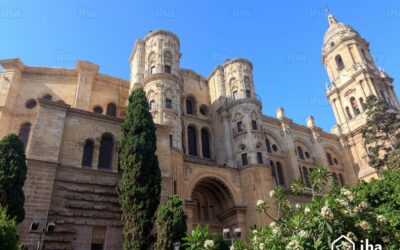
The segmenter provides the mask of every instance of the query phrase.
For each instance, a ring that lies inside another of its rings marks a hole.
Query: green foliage
[[[342,235],[346,235],[358,244],[360,240],[368,239],[375,244],[381,244],[386,249],[398,249],[400,245],[399,224],[399,211],[400,171],[385,173],[383,179],[371,181],[370,183],[361,183],[352,188],[341,188],[334,186],[328,194],[324,195],[316,191],[322,186],[332,179],[326,172],[323,167],[317,167],[314,176],[310,173],[312,188],[311,192],[315,195],[309,203],[301,205],[290,206],[287,197],[280,188],[270,193],[275,200],[276,206],[282,210],[282,216],[267,227],[252,231],[251,244],[255,250],[262,249],[330,249],[331,244],[334,240]],[[269,206],[260,200],[257,204],[257,211],[264,212]],[[293,186],[299,192],[304,191],[302,183],[298,182]]]
[[[23,221],[25,215],[24,206],[25,197],[22,189],[26,179],[27,169],[25,158],[24,146],[16,134],[11,134],[4,137],[0,142],[0,205],[6,208],[10,217],[15,218],[16,222],[19,223]]]
[[[400,120],[397,115],[398,114],[390,111],[389,104],[384,100],[372,95],[367,98],[364,108],[366,109],[367,120],[365,125],[362,130],[362,134],[366,144],[368,145],[369,151],[369,165],[379,170],[385,167],[390,168],[397,167],[398,161],[391,164],[386,164],[388,159],[393,157],[397,159],[400,158],[398,150],[400,149],[400,135],[398,132],[400,129]]]
[[[208,229],[208,225],[203,228],[201,226],[197,225],[195,229],[192,232],[192,233],[181,239],[184,241],[183,247],[188,250],[207,250],[204,246],[206,241],[208,241],[212,239],[211,234],[210,236]]]
[[[149,111],[148,103],[143,89],[135,89],[129,97],[127,112],[124,123],[122,124],[121,139],[119,158],[119,165],[123,172],[122,176],[117,189],[122,210],[122,221],[124,225],[123,231],[124,237],[124,249],[147,249],[151,243],[151,233],[155,218],[155,214],[160,201],[161,185],[161,174],[156,153],[156,139],[155,126],[151,115]]]
[[[370,204],[374,212],[375,213],[383,215],[388,221],[391,226],[396,229],[397,233],[397,238],[400,238],[400,168],[392,171],[385,171],[383,174],[383,178],[378,180],[372,180],[369,182],[361,182],[356,185],[352,188],[353,192],[357,194],[360,198]]]
[[[0,249],[15,250],[19,249],[18,246],[18,239],[16,227],[16,224],[14,220],[9,218],[7,214],[7,211],[4,207],[3,209],[0,205]]]
[[[160,208],[157,214],[156,225],[157,230],[157,234],[156,249],[173,250],[173,243],[180,241],[182,237],[184,237],[186,233],[187,228],[186,221],[187,217],[184,212],[183,207],[183,203],[179,196],[175,195],[176,196],[169,197],[164,206]]]

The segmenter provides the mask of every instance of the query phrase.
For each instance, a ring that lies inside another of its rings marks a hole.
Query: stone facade
[[[400,107],[393,90],[392,79],[377,69],[369,53],[368,44],[353,29],[330,16],[328,29],[323,46],[323,60],[332,83],[328,88],[327,96],[333,107],[337,122],[332,134],[325,132],[316,125],[313,117],[308,117],[304,126],[295,123],[285,116],[285,110],[279,107],[275,118],[261,114],[262,104],[255,91],[252,73],[253,65],[249,60],[239,58],[228,60],[216,67],[207,78],[191,70],[180,68],[180,40],[173,33],[161,30],[151,32],[143,39],[137,41],[130,59],[132,76],[128,81],[101,74],[98,66],[88,62],[78,61],[76,69],[64,69],[26,66],[19,58],[0,61],[4,71],[0,73],[0,138],[9,133],[17,133],[25,143],[28,168],[28,177],[24,188],[26,199],[25,207],[26,213],[25,221],[18,226],[22,243],[31,246],[37,243],[39,235],[28,232],[31,220],[38,220],[43,228],[50,220],[56,223],[55,232],[45,235],[44,242],[46,249],[87,249],[102,246],[106,249],[121,249],[122,242],[120,212],[115,187],[120,177],[118,169],[118,146],[120,138],[120,127],[125,114],[127,98],[132,89],[141,88],[145,90],[157,129],[157,153],[162,173],[162,203],[170,195],[179,194],[185,202],[189,231],[197,224],[209,224],[212,231],[221,232],[222,228],[241,228],[245,239],[250,227],[261,227],[270,223],[269,219],[255,212],[255,203],[260,199],[271,201],[269,193],[277,184],[289,191],[291,179],[304,178],[307,183],[309,170],[317,164],[327,166],[341,184],[354,182],[359,178],[369,178],[373,173],[367,165],[365,146],[358,131],[365,121],[362,108],[350,120],[345,107],[352,105],[351,95],[364,100],[368,94],[375,94],[389,101],[395,110]],[[308,196],[291,196],[293,203],[306,201]],[[368,57],[362,57],[361,47]],[[271,209],[271,214],[276,216],[277,212]]]

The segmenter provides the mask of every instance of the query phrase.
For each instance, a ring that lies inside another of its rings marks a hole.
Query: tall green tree
[[[119,158],[119,165],[123,173],[117,189],[122,210],[122,216],[124,240],[123,248],[129,250],[135,249],[140,250],[148,249],[151,242],[151,233],[154,223],[156,210],[160,202],[161,184],[161,173],[156,153],[156,136],[155,127],[144,91],[141,89],[135,89],[130,96],[125,120],[122,125],[121,140]]]
[[[8,216],[7,214],[7,210],[4,208],[0,206],[0,249],[15,250],[19,249],[18,244],[18,239],[15,221]]]
[[[183,209],[183,203],[179,196],[175,195],[168,198],[164,206],[160,208],[157,214],[156,224],[157,232],[157,238],[156,245],[155,249],[172,250],[173,248],[173,243],[180,241],[184,237],[186,233],[187,229],[186,221],[187,217]]]
[[[16,222],[19,223],[23,221],[25,215],[24,206],[25,197],[22,189],[26,179],[27,169],[25,158],[24,145],[17,135],[13,134],[9,134],[0,141],[0,205],[6,208],[10,217],[15,218]]]
[[[369,159],[369,164],[378,170],[382,169],[389,158],[397,158],[398,150],[400,147],[400,120],[398,117],[398,113],[391,111],[388,103],[384,100],[372,95],[367,98],[364,108],[366,109],[367,120],[365,125],[362,130],[362,135],[368,147]]]

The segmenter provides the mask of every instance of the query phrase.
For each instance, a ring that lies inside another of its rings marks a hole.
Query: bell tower
[[[329,27],[325,34],[322,52],[322,61],[327,71],[330,81],[327,85],[327,97],[332,107],[336,120],[336,124],[332,131],[340,137],[343,143],[351,152],[358,173],[358,177],[362,179],[368,179],[376,176],[376,171],[368,165],[368,153],[361,133],[361,129],[366,122],[366,115],[363,108],[366,98],[370,95],[374,95],[387,101],[393,110],[398,111],[400,107],[399,103],[394,91],[393,80],[384,70],[378,68],[370,51],[369,44],[358,32],[348,25],[340,22],[331,14],[328,14],[328,21]]]

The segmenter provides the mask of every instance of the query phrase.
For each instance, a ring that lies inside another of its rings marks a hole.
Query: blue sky
[[[275,110],[281,106],[285,107],[287,116],[304,125],[307,116],[312,115],[316,118],[316,124],[329,131],[335,121],[330,107],[325,97],[325,84],[328,80],[326,72],[321,63],[321,49],[323,36],[328,26],[324,6],[328,5],[338,20],[347,23],[360,32],[370,43],[371,49],[378,65],[386,70],[394,79],[400,79],[399,65],[400,61],[400,36],[399,32],[400,20],[400,1],[392,0],[370,1],[293,0],[269,1],[228,1],[216,0],[188,1],[180,0],[130,1],[126,0],[102,1],[75,0],[59,1],[0,0],[0,59],[19,57],[28,65],[37,66],[74,67],[76,60],[88,60],[101,66],[100,72],[125,79],[129,79],[129,66],[128,59],[136,39],[143,37],[151,30],[160,29],[167,29],[180,36],[182,53],[181,68],[191,68],[206,77],[217,64],[222,64],[226,58],[244,57],[254,63],[254,77],[256,89],[263,102],[263,113],[275,116]]]

